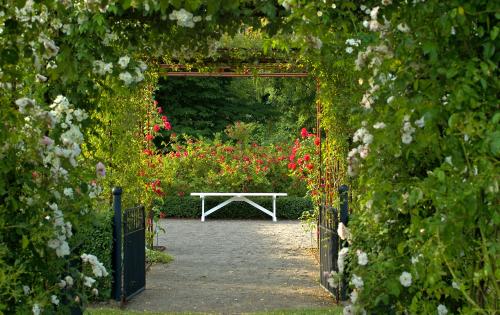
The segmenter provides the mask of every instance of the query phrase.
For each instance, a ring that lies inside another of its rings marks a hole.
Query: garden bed
[[[201,202],[199,197],[183,196],[185,197],[168,196],[163,198],[163,203],[157,205],[163,217],[176,218],[201,218]],[[294,220],[299,218],[304,211],[313,211],[313,206],[312,201],[306,197],[285,197],[276,199],[277,213],[278,219],[289,219]],[[229,204],[220,210],[210,215],[211,219],[268,219],[270,217],[244,202],[234,202]],[[207,197],[205,200],[205,208],[209,209],[228,199],[223,197]],[[272,209],[272,200],[269,198],[256,198],[252,199],[265,208]]]

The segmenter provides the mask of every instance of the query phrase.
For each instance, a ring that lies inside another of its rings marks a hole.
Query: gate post
[[[113,286],[112,288],[113,292],[112,297],[117,301],[122,301],[122,233],[122,208],[121,204],[122,192],[122,187],[114,187],[112,191],[113,195],[113,208],[114,212],[113,227],[113,257],[112,261],[113,269]]]
[[[340,198],[340,216],[339,221],[347,227],[349,219],[348,198],[348,190],[349,190],[347,185],[341,185],[338,190]],[[340,300],[343,301],[347,300],[348,278],[344,275],[340,284]],[[347,240],[342,241],[344,242],[340,242],[340,249],[349,245]]]

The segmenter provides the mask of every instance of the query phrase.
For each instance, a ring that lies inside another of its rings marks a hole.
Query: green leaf
[[[492,30],[490,34],[490,36],[491,40],[495,40],[497,37],[500,31],[500,28],[497,26],[495,26]]]
[[[436,43],[434,42],[425,42],[422,47],[423,49],[424,54],[429,55],[431,61],[436,61],[437,59],[437,53],[438,47]]]
[[[491,153],[495,156],[499,156],[500,154],[500,131],[496,131],[490,136],[491,140],[490,145],[490,149]]]
[[[19,56],[17,48],[5,48],[7,49],[3,49],[0,53],[0,63],[3,64],[7,63],[8,64],[15,64],[18,62],[19,58]]]
[[[25,235],[23,235],[22,240],[22,249],[26,249],[30,242],[27,236]]]

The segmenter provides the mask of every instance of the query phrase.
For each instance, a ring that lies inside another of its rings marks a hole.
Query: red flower
[[[306,138],[309,134],[306,128],[302,128],[301,131],[301,136],[302,138]]]
[[[310,155],[309,154],[305,154],[303,159],[305,160],[303,161],[309,161],[310,159]]]
[[[307,169],[312,170],[314,168],[313,164],[310,163],[306,165]]]
[[[288,164],[288,168],[292,170],[295,170],[297,165],[296,164],[296,163],[291,162]]]
[[[291,162],[293,162],[295,158],[295,152],[289,156],[290,163]]]
[[[153,140],[154,136],[153,138],[153,135],[149,134],[147,134],[145,138],[148,142],[149,141]]]
[[[179,191],[178,194],[178,196],[183,197],[185,194],[185,192],[181,191]]]
[[[144,177],[145,175],[145,171],[144,170],[140,170],[138,174],[139,176]]]
[[[142,152],[147,155],[152,155],[153,154],[151,150],[150,149],[146,149]]]
[[[157,106],[158,105],[158,101],[154,100],[154,105]]]
[[[168,120],[167,116],[164,116],[164,114],[161,118],[163,122],[169,121]]]
[[[297,161],[298,164],[302,164],[303,160],[302,158],[299,158]]]
[[[316,137],[314,141],[314,143],[317,147],[318,146],[322,143],[321,142],[319,137]]]
[[[166,121],[164,121],[164,128],[167,130],[171,130],[172,128],[170,122]]]
[[[162,107],[157,107],[157,110],[160,115],[163,111]]]
[[[155,124],[153,128],[155,132],[159,132],[160,130],[160,126],[156,124]]]
[[[184,156],[187,157],[188,156],[188,152],[186,151],[184,151]]]
[[[175,155],[177,158],[181,157],[181,156],[180,152],[176,152]]]
[[[166,218],[166,213],[164,212],[160,212],[159,218],[160,217],[162,219]]]

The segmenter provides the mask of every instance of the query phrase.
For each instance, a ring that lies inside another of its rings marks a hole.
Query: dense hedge
[[[109,274],[107,277],[97,278],[95,287],[99,290],[98,299],[103,300],[111,298],[112,266],[113,228],[113,213],[110,211],[103,213],[97,213],[94,220],[91,224],[83,226],[75,233],[75,239],[77,243],[77,249],[80,255],[84,253],[90,253],[94,255],[102,262]]]
[[[168,217],[189,218],[201,218],[201,201],[199,197],[184,196],[186,197],[168,196],[163,199],[163,204],[157,204],[158,209]],[[209,216],[213,219],[269,219],[267,215],[245,202],[232,202]],[[278,197],[276,202],[277,212],[277,217],[281,219],[298,219],[304,211],[312,211],[313,207],[312,201],[308,198],[300,197]],[[225,197],[207,197],[205,200],[205,209],[209,209],[228,199]],[[251,200],[268,209],[272,209],[272,199],[268,197],[256,197]]]

